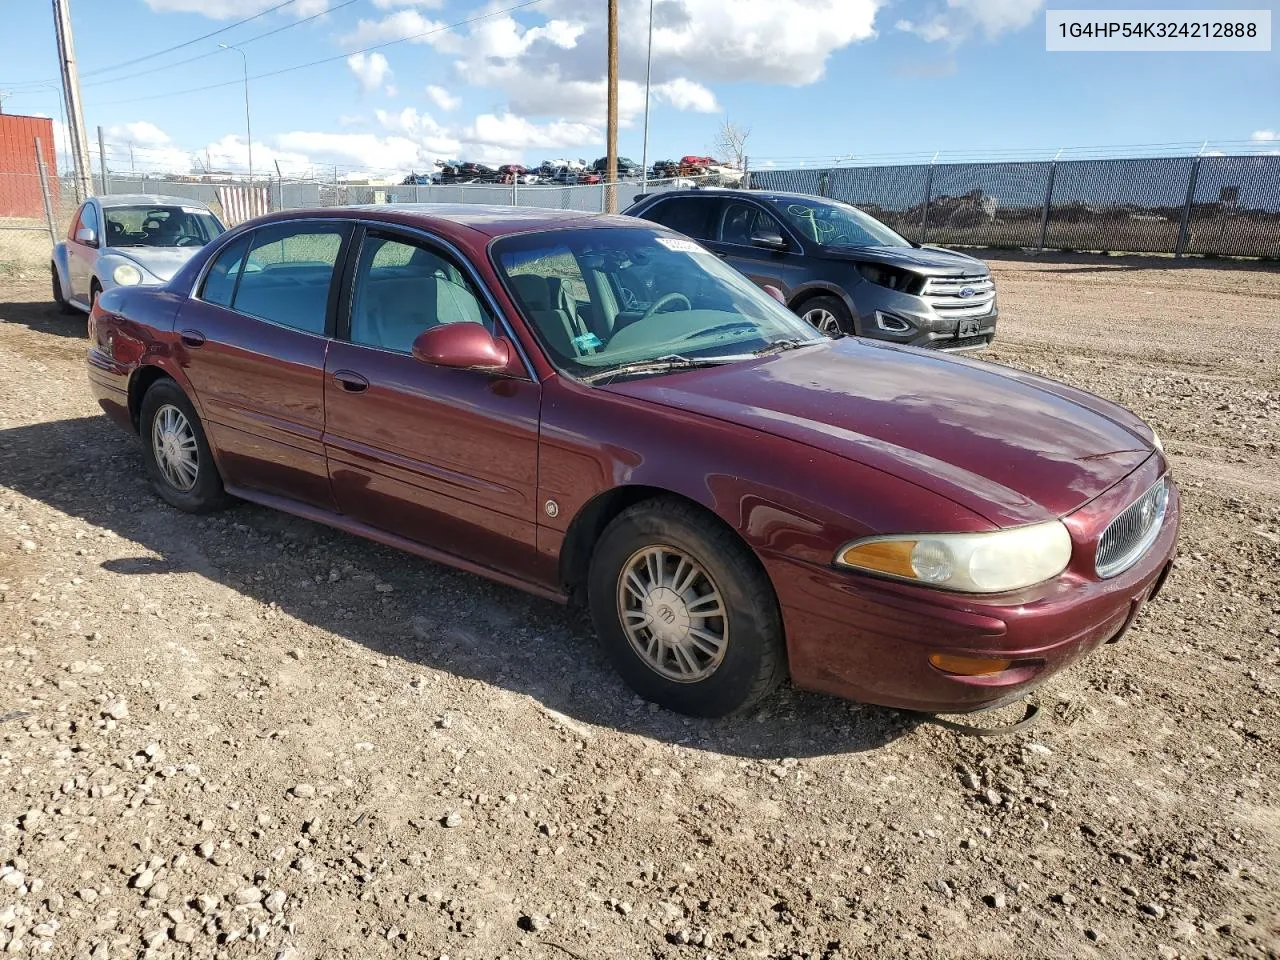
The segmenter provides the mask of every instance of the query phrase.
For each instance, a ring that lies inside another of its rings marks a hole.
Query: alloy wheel
[[[649,668],[668,679],[685,684],[707,679],[723,662],[729,642],[729,623],[723,596],[705,569],[689,555],[671,546],[647,546],[634,553],[622,567],[617,590],[618,613],[631,647]]]
[[[165,404],[157,410],[152,422],[151,440],[154,456],[166,481],[176,489],[184,493],[194,489],[199,471],[199,451],[195,435],[191,425],[183,411],[171,404]]]
[[[834,313],[823,308],[814,308],[803,314],[803,319],[820,331],[828,334],[841,332],[838,320]]]

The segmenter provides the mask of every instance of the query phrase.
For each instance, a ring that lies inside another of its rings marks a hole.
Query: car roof
[[[147,205],[164,206],[193,206],[208,210],[206,203],[190,198],[151,194],[112,194],[96,196],[101,207],[108,208],[127,206],[143,206]]]
[[[484,204],[390,203],[282,211],[268,215],[257,222],[265,223],[304,218],[333,218],[374,220],[407,226],[415,226],[446,234],[458,232],[459,228],[490,238],[519,233],[573,226],[612,226],[634,228],[638,225],[634,218],[581,211],[568,211]]]
[[[764,201],[783,202],[790,200],[815,200],[823,202],[839,203],[843,202],[832,198],[798,192],[756,190],[728,187],[699,187],[660,191],[647,194],[644,200],[682,196],[708,196],[741,195]]]

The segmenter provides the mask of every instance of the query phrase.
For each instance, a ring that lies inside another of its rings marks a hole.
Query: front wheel
[[[59,311],[64,314],[71,314],[76,311],[63,295],[60,278],[56,264],[51,264],[51,278],[53,299]]]
[[[853,335],[855,332],[852,314],[842,300],[833,296],[819,296],[805,301],[797,312],[805,320],[820,331],[833,336],[844,334]]]
[[[158,495],[172,506],[189,513],[203,513],[225,506],[228,499],[197,414],[182,389],[171,379],[159,379],[149,388],[143,399],[139,421],[146,468],[153,487]]]
[[[753,555],[734,534],[688,503],[666,499],[643,502],[623,512],[608,526],[594,550],[589,574],[588,599],[596,632],[619,674],[639,695],[668,709],[691,715],[714,717],[743,712],[778,687],[787,672],[780,614],[772,586]]]

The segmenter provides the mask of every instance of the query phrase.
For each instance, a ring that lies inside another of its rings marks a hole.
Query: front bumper
[[[892,290],[864,282],[858,286],[854,299],[858,314],[857,326],[859,335],[901,345],[957,351],[978,350],[989,346],[995,336],[999,313],[997,300],[992,300],[989,312],[978,316],[954,317],[936,309],[923,297]]]
[[[925,712],[960,713],[989,708],[1011,701],[1105,642],[1118,640],[1165,581],[1175,552],[1181,506],[1176,487],[1171,482],[1169,506],[1160,536],[1134,566],[1109,580],[1099,580],[1092,574],[1093,550],[1102,527],[1159,478],[1163,466],[1155,456],[1123,482],[1065,520],[1077,545],[1069,569],[1053,580],[1014,594],[983,598],[898,583],[776,556],[764,560],[777,590],[786,631],[791,675],[797,686],[874,704]],[[994,676],[961,676],[936,669],[928,659],[934,653],[1013,659],[1012,667]]]

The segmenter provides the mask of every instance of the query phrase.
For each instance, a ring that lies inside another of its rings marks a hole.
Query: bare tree
[[[725,119],[717,132],[714,144],[714,148],[719,158],[728,164],[742,170],[746,159],[746,144],[751,132],[751,128],[737,124]]]

